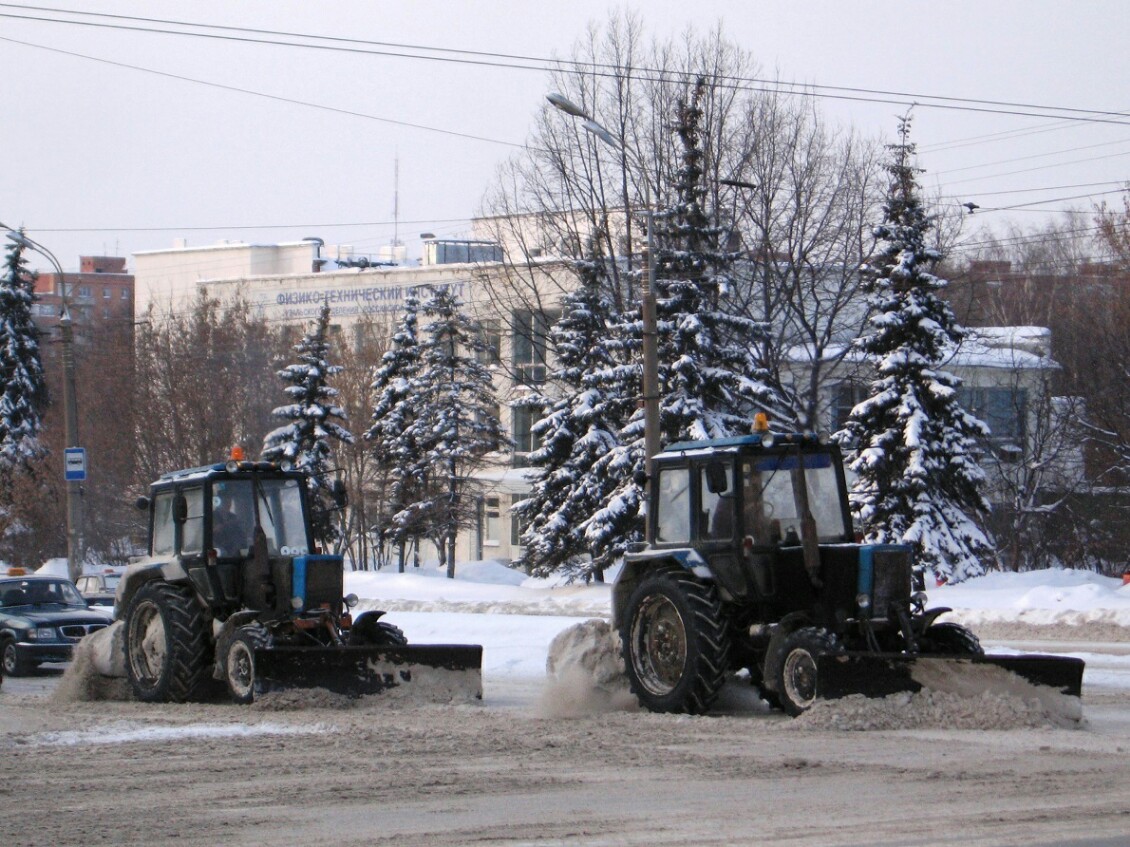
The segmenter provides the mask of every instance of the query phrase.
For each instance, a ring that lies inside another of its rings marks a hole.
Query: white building
[[[490,347],[501,421],[515,442],[516,450],[498,456],[495,468],[478,475],[483,486],[478,529],[459,535],[459,556],[463,559],[494,558],[509,560],[517,556],[517,524],[509,509],[528,492],[524,457],[534,446],[529,411],[508,405],[517,396],[545,382],[547,374],[547,334],[559,310],[557,303],[563,285],[560,262],[547,260],[526,265],[523,276],[539,289],[537,313],[497,282],[504,271],[498,246],[484,240],[425,240],[423,263],[413,266],[373,263],[354,255],[350,248],[328,247],[316,238],[266,246],[231,242],[199,247],[175,244],[173,248],[135,253],[136,315],[139,319],[152,307],[158,314],[188,311],[201,291],[224,302],[241,296],[250,306],[254,316],[275,324],[304,325],[317,315],[323,303],[330,303],[332,324],[347,334],[364,318],[386,318],[391,332],[402,313],[406,296],[419,286],[450,286],[482,329]]]
[[[511,275],[498,247],[486,239],[467,241],[426,240],[423,264],[412,266],[372,263],[345,247],[327,247],[319,238],[295,242],[270,245],[228,243],[192,248],[183,245],[135,254],[136,315],[140,317],[149,309],[177,312],[190,309],[200,290],[223,301],[240,295],[251,305],[254,315],[274,324],[304,325],[329,301],[332,322],[346,331],[362,318],[385,316],[394,327],[409,291],[423,285],[452,286],[491,344],[501,419],[516,443],[514,452],[499,456],[493,468],[477,474],[484,488],[477,529],[459,534],[460,559],[496,558],[509,561],[517,556],[519,527],[510,510],[529,490],[524,457],[534,446],[530,412],[508,405],[522,393],[545,383],[550,367],[546,335],[559,313],[560,295],[575,282],[567,263],[531,256]],[[1050,331],[1039,327],[977,328],[946,368],[963,380],[964,406],[988,423],[995,434],[985,449],[995,493],[1004,477],[1030,453],[1038,433],[1065,429],[1048,420],[1048,415],[1062,415],[1063,403],[1050,398],[1049,377],[1058,367],[1050,357]],[[821,350],[823,374],[817,385],[819,429],[834,432],[866,391],[867,376],[844,350],[852,332],[844,329],[845,340]],[[1054,485],[1067,487],[1082,470],[1082,452],[1066,443],[1055,448]],[[793,347],[785,365],[800,386],[813,366],[811,349]],[[836,318],[855,328],[863,317],[846,312]]]

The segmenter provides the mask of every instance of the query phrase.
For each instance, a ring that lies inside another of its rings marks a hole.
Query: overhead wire
[[[0,17],[160,34],[201,37],[274,46],[328,50],[411,59],[437,60],[494,67],[542,71],[564,67],[585,67],[608,74],[620,71],[602,63],[557,60],[514,54],[446,48],[243,27],[236,27],[7,3],[0,3],[0,7],[88,17],[218,31],[192,32],[92,21],[75,21],[0,12]],[[820,93],[826,91],[943,101],[948,104],[916,102],[919,106],[1001,112],[1005,114],[1034,114],[991,108],[996,106],[1064,112],[1055,125],[1037,130],[1009,132],[1050,131],[1061,126],[1078,125],[1081,121],[1130,125],[1114,118],[1130,117],[1125,112],[1092,110],[970,98],[958,98],[836,86],[806,85],[799,93],[792,84],[749,77],[723,77],[735,83],[775,86],[773,90],[787,89],[807,96],[849,100],[858,98]],[[520,148],[527,145],[389,118],[234,86],[0,36],[0,40],[132,70],[291,104],[478,141]],[[277,229],[312,227],[385,226],[391,222],[369,222],[352,224],[278,224],[229,227],[57,228],[39,230],[46,232],[174,231]],[[1129,155],[1130,151],[1104,156],[948,182],[956,184]],[[1115,193],[1107,190],[1094,195],[1078,195],[999,207],[983,207],[984,212],[1009,210],[1038,211],[1029,207]],[[1114,141],[1049,153],[1005,160],[1011,162],[1124,143]],[[994,166],[1002,161],[937,172],[938,175]],[[398,51],[426,51],[437,55],[368,49],[374,47],[394,48]],[[1042,190],[1020,188],[1014,191],[990,192],[984,196]],[[655,69],[635,68],[640,73],[659,73]],[[302,41],[279,41],[272,38],[306,39]],[[216,32],[237,33],[241,35],[221,35]],[[1089,185],[1115,184],[1111,181]],[[931,149],[947,149],[943,144]]]
[[[49,23],[290,47],[525,70],[543,71],[563,67],[585,67],[598,76],[613,76],[622,70],[604,63],[542,58],[503,53],[400,44],[359,39],[158,19],[0,3],[1,7],[100,17],[244,34],[234,35],[159,28],[82,20],[71,20],[0,12],[0,17]],[[923,94],[856,87],[793,83],[732,75],[718,77],[733,89],[782,91],[820,98],[904,105],[1045,118],[1059,112],[1062,120],[1104,123],[1130,126],[1129,113],[1017,102]],[[643,74],[670,75],[663,70],[642,67],[633,69]],[[301,41],[283,41],[251,37],[251,34],[305,40]],[[435,55],[406,52],[411,50],[426,51]]]

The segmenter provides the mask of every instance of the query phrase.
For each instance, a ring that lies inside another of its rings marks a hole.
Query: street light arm
[[[655,288],[656,266],[654,247],[654,213],[647,170],[640,156],[626,144],[624,137],[615,135],[562,95],[549,93],[547,100],[556,108],[574,117],[582,119],[584,129],[626,157],[640,172],[644,189],[647,226],[647,267],[641,288],[642,358],[642,395],[645,417],[645,466],[650,477],[653,471],[654,457],[659,451],[661,439],[660,428],[657,309]]]
[[[48,260],[60,275],[64,273],[58,260],[50,250],[22,233],[13,230],[7,232],[7,238],[25,249],[38,253]]]
[[[556,108],[574,117],[578,117],[587,120],[592,120],[586,112],[563,95],[555,93],[546,94],[546,99]]]

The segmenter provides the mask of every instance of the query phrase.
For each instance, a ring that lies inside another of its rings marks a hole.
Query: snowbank
[[[1126,628],[1124,635],[1130,639],[1130,586],[1115,578],[1102,576],[1088,571],[1060,569],[1046,569],[1022,573],[992,573],[954,585],[946,585],[928,589],[929,605],[950,607],[963,624],[976,628],[984,624],[1017,623],[1038,626],[1104,626],[1105,640],[1112,640],[1118,629]]]

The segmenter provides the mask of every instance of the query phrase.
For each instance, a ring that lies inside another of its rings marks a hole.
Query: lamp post
[[[651,475],[654,457],[660,450],[660,429],[657,313],[655,287],[656,265],[654,255],[654,211],[652,207],[650,189],[642,161],[623,141],[594,120],[583,110],[561,94],[547,94],[547,100],[556,108],[574,117],[581,118],[583,128],[606,144],[628,156],[643,175],[647,229],[647,270],[641,289],[642,346],[643,366],[643,395],[645,426],[645,454],[647,473]]]
[[[63,392],[66,448],[78,447],[78,425],[75,383],[74,339],[65,275],[60,263],[53,253],[45,247],[22,233],[11,231],[6,234],[10,240],[24,248],[38,253],[50,262],[58,274],[61,296],[61,309],[59,321],[62,342]],[[83,516],[80,485],[79,479],[67,478],[66,483],[67,529],[67,556],[69,577],[73,582],[81,575],[83,555],[82,547],[83,529]]]

